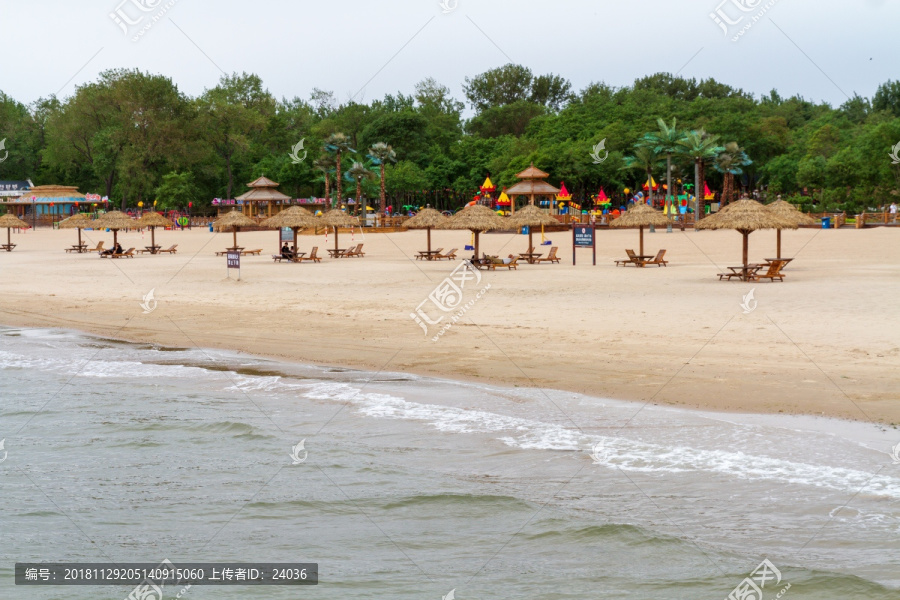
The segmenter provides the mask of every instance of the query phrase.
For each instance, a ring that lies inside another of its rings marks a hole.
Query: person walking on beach
[[[897,219],[898,207],[895,201],[890,206],[889,211],[891,215],[891,221],[892,223],[896,223]]]

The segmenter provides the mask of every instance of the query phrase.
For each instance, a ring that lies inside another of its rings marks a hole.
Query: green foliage
[[[856,95],[838,108],[772,92],[759,98],[717,81],[687,79],[665,73],[646,76],[621,89],[597,81],[574,93],[569,82],[557,75],[536,75],[521,65],[508,65],[465,79],[465,99],[474,110],[469,116],[447,86],[428,78],[416,85],[411,94],[397,93],[369,102],[339,102],[331,91],[315,89],[309,99],[274,99],[256,74],[230,74],[195,98],[188,98],[165,76],[124,69],[105,71],[94,81],[78,87],[70,97],[42,99],[27,107],[0,92],[0,134],[10,155],[0,166],[0,179],[31,179],[36,184],[76,184],[82,191],[109,195],[116,206],[171,197],[177,205],[189,197],[196,207],[207,207],[213,197],[234,197],[246,191],[245,184],[263,174],[281,183],[283,193],[296,197],[325,194],[326,178],[333,196],[338,187],[349,189],[346,173],[369,154],[379,175],[383,163],[386,204],[403,205],[410,194],[427,203],[443,197],[444,208],[455,208],[471,198],[488,173],[499,187],[515,184],[515,174],[533,163],[550,174],[554,186],[563,180],[576,198],[585,199],[603,187],[610,196],[644,183],[648,168],[658,181],[665,179],[665,163],[671,163],[672,176],[689,183],[699,175],[716,191],[728,186],[760,186],[792,198],[806,189],[803,200],[809,207],[844,206],[847,210],[890,203],[900,185],[900,169],[887,155],[900,140],[900,81],[885,82],[870,99]],[[591,158],[592,148],[604,139],[608,157],[598,165]],[[381,181],[362,180],[366,195],[381,195]],[[288,155],[302,139],[307,156],[297,164]],[[656,151],[656,160],[641,160],[638,146]],[[726,152],[718,140],[734,141],[740,152]],[[375,152],[379,144],[392,148],[392,157]]]

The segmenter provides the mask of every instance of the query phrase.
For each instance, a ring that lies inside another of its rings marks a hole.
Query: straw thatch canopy
[[[427,249],[430,254],[431,251],[431,230],[434,228],[444,228],[450,220],[440,212],[435,209],[427,208],[420,211],[413,217],[403,223],[403,228],[414,229],[427,229]]]
[[[152,211],[144,214],[142,216],[137,222],[137,226],[141,228],[146,227],[174,227],[174,223],[160,214]]]
[[[792,220],[768,209],[756,200],[743,199],[736,202],[729,204],[716,213],[699,221],[695,224],[696,229],[733,229],[743,232],[750,232],[763,229],[796,228]]]
[[[626,227],[663,226],[668,224],[668,218],[660,212],[643,203],[635,203],[623,214],[610,222],[610,226],[619,228]]]
[[[793,221],[767,208],[756,200],[743,199],[726,206],[717,213],[699,221],[695,225],[695,229],[735,229],[743,235],[743,272],[742,279],[748,280],[748,238],[753,231],[765,229],[781,229],[796,228]]]
[[[244,215],[240,212],[236,210],[233,210],[224,216],[216,220],[213,224],[215,231],[227,231],[234,228],[257,226],[256,221]]]
[[[0,228],[29,228],[30,225],[11,214],[6,214],[0,217]]]
[[[800,211],[791,203],[782,200],[778,200],[766,206],[767,209],[775,213],[792,221],[796,225],[790,229],[796,229],[802,225],[813,226],[819,224],[816,220]]]
[[[509,228],[508,221],[498,215],[493,211],[485,206],[481,205],[475,205],[466,208],[456,214],[447,221],[443,228],[456,230],[467,229],[476,232],[480,232]]]
[[[545,225],[559,225],[559,221],[536,206],[532,205],[527,205],[508,218],[507,225],[515,228],[526,227],[533,227]]]
[[[59,222],[58,227],[61,229],[81,229],[93,227],[95,224],[90,215],[86,213],[79,213]]]
[[[111,211],[100,216],[93,224],[99,228],[107,228],[113,230],[125,229],[138,227],[137,222],[130,216],[120,211]]]
[[[348,227],[346,228],[356,227],[360,225],[358,218],[352,217],[338,209],[333,209],[321,217],[322,224],[332,227]]]
[[[413,217],[403,223],[403,228],[414,229],[425,229],[440,228],[446,225],[449,219],[440,212],[431,208],[427,208],[420,211]]]
[[[817,221],[811,217],[801,212],[791,203],[782,200],[779,200],[766,206],[768,210],[781,216],[791,221],[795,225],[790,229],[797,229],[801,226],[808,225],[817,225]],[[781,259],[782,246],[781,233],[783,228],[777,227],[776,258]]]
[[[293,206],[262,222],[263,227],[301,229],[322,225],[322,220],[314,215],[307,209],[299,206]]]
[[[507,219],[499,216],[487,207],[480,205],[476,205],[466,208],[449,219],[447,223],[443,228],[456,230],[467,229],[474,233],[474,255],[478,258],[479,248],[479,236],[480,232],[502,229],[509,227]]]

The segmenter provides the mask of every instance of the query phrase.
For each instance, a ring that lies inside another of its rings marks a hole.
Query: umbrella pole
[[[748,250],[749,232],[743,232],[743,278],[745,281],[749,281],[748,270]]]
[[[338,227],[336,226],[334,227],[335,239],[335,252],[337,253],[339,245],[338,244]]]
[[[82,244],[82,239],[81,232],[82,232],[81,228],[78,228],[78,243],[80,247]]]
[[[474,243],[474,248],[475,258],[477,259],[479,258],[478,253],[479,255],[479,232],[477,231],[473,231],[475,240]]]
[[[11,228],[7,228],[8,238],[8,245],[11,246]]]
[[[238,227],[234,227],[233,230],[233,248],[236,249],[237,247],[237,241],[236,234],[237,236]]]
[[[113,249],[114,247],[114,250],[117,245],[117,234],[118,230],[116,229],[113,230],[114,236],[114,242]]]
[[[533,252],[534,247],[533,246],[533,241],[532,237],[533,233],[532,231],[533,227],[529,226],[529,252]]]
[[[294,227],[296,228],[293,228],[294,235],[293,248],[294,253],[296,253],[298,249],[298,232],[299,228]]]
[[[427,248],[430,255],[431,249],[431,227],[427,227]]]
[[[639,226],[640,234],[640,255],[643,256],[644,254],[644,243],[643,226]]]
[[[781,229],[777,229],[777,258],[781,260],[781,233],[782,233]]]
[[[151,231],[151,247],[153,248],[153,252],[151,253],[155,253],[155,227],[152,226],[150,227]]]

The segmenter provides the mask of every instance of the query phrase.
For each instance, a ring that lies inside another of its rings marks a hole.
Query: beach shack
[[[505,191],[510,200],[510,212],[514,215],[516,206],[516,196],[525,196],[529,198],[529,204],[534,205],[536,198],[547,197],[552,201],[560,190],[543,180],[549,177],[549,174],[535,168],[533,164],[528,168],[515,176],[521,180]]]
[[[85,194],[79,193],[76,186],[49,185],[33,186],[29,180],[27,187],[22,184],[27,182],[13,182],[20,184],[19,190],[15,190],[16,195],[6,195],[14,190],[0,190],[0,198],[9,213],[26,220],[30,219],[43,222],[48,221],[55,222],[75,214],[82,205],[86,206]],[[10,182],[0,183],[5,188]]]

